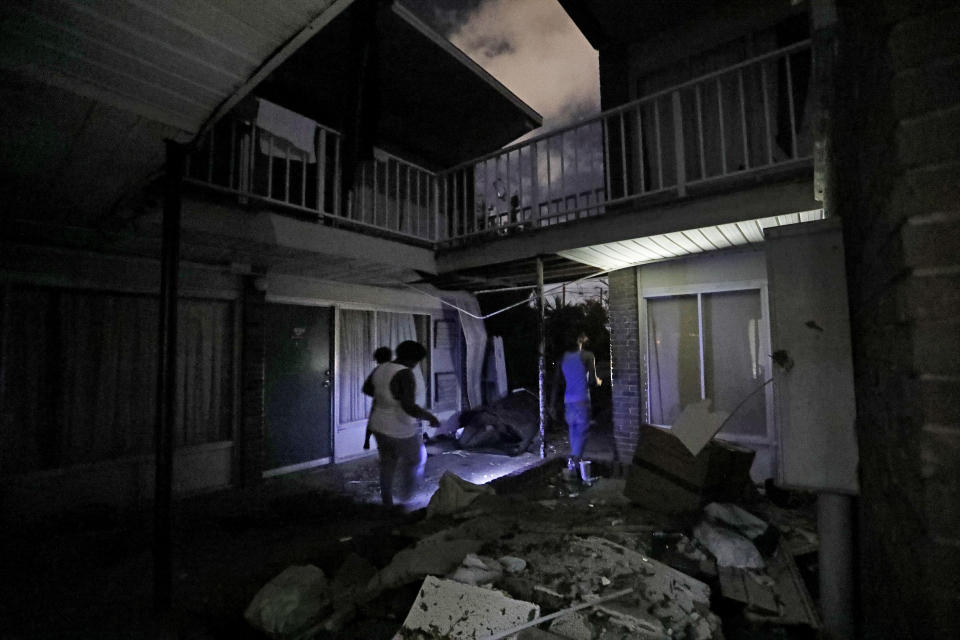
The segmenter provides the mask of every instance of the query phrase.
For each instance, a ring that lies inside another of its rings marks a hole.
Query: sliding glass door
[[[760,439],[767,438],[767,401],[765,361],[768,352],[765,346],[766,322],[761,288],[685,292],[681,294],[646,297],[648,400],[648,420],[654,424],[670,426],[686,405],[707,398],[711,399],[713,410],[731,414],[722,433]]]

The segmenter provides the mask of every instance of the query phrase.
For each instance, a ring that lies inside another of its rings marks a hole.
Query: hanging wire
[[[484,320],[521,305],[529,303],[534,296],[532,293],[526,298],[516,303],[484,315],[478,315],[449,302],[441,297],[407,283],[401,283],[405,286],[426,296],[433,298],[450,307],[470,317],[481,320]],[[602,271],[591,274],[570,282],[566,282],[554,285],[548,289],[544,289],[544,297],[548,293],[558,290],[565,286],[570,286],[589,279],[608,274],[613,271],[619,270],[626,267],[619,267]],[[520,290],[528,287],[512,287],[499,290],[504,291]],[[483,293],[490,293],[496,290],[488,290]],[[531,289],[537,285],[531,285]]]

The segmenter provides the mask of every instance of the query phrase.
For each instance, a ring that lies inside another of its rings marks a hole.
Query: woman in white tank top
[[[426,356],[426,349],[415,341],[405,341],[396,347],[396,358],[393,362],[381,364],[364,383],[363,392],[375,398],[369,421],[369,429],[376,438],[379,455],[381,495],[384,504],[390,506],[394,503],[393,488],[394,476],[399,475],[399,498],[405,502],[413,495],[422,476],[426,458],[420,427],[420,420],[428,420],[432,426],[439,426],[436,416],[416,404],[416,381],[411,369]]]

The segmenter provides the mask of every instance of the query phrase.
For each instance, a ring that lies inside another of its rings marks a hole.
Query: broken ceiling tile
[[[393,640],[417,638],[427,639],[440,637],[451,640],[471,640],[489,637],[501,632],[509,631],[538,617],[541,609],[535,604],[510,598],[497,591],[464,584],[427,575],[401,629]]]

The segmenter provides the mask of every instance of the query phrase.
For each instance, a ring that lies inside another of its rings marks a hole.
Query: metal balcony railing
[[[649,95],[586,120],[538,136],[439,173],[439,200],[438,243],[448,244],[478,236],[503,234],[518,230],[547,226],[599,215],[653,196],[678,198],[686,196],[689,189],[779,167],[810,164],[812,151],[807,104],[810,70],[810,41],[806,40]]]
[[[376,149],[374,161],[361,163],[356,169],[353,189],[347,195],[341,194],[340,133],[317,124],[311,149],[299,148],[250,122],[233,119],[218,123],[204,138],[188,159],[185,180],[239,196],[240,201],[255,200],[269,203],[308,219],[332,218],[344,226],[381,231],[403,238],[431,242],[435,242],[437,202],[434,189],[436,178],[435,173]],[[347,207],[342,207],[342,198],[347,198]]]
[[[531,138],[436,174],[378,149],[374,161],[358,165],[351,190],[341,194],[340,133],[317,124],[312,145],[301,142],[301,149],[246,120],[227,120],[215,125],[188,160],[187,180],[237,195],[241,200],[258,199],[311,219],[327,218],[359,230],[385,232],[400,239],[447,246],[472,239],[555,225],[641,204],[643,200],[683,198],[691,191],[773,169],[811,165],[812,148],[809,121],[810,44],[809,39],[665,89],[571,125]]]

